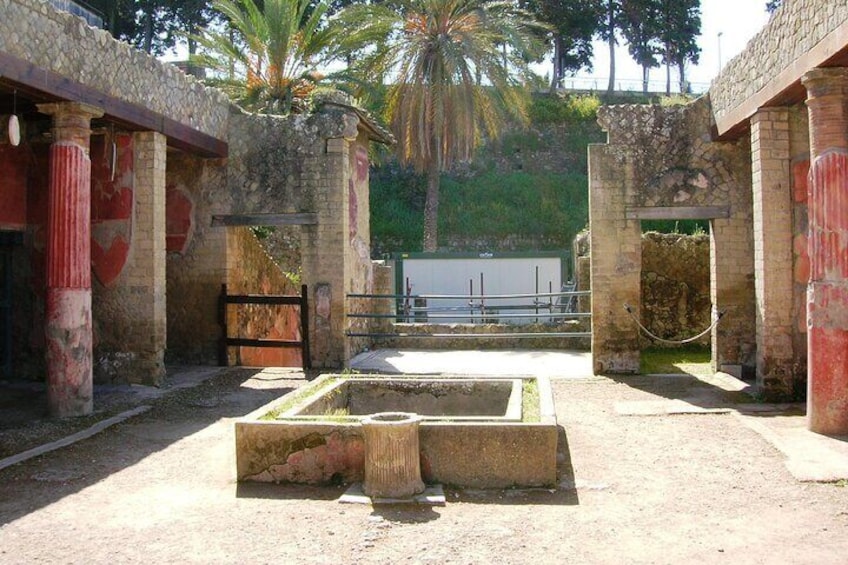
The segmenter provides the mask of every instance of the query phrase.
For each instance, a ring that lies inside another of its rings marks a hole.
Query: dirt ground
[[[442,507],[343,505],[336,501],[345,489],[235,483],[233,423],[236,418],[307,381],[302,373],[230,369],[199,384],[147,400],[153,409],[76,444],[0,471],[0,563],[692,563],[848,563],[848,488],[843,484],[798,483],[785,469],[784,456],[732,413],[625,416],[615,407],[691,396],[710,406],[733,400],[692,377],[657,377],[557,379],[553,382],[559,422],[563,428],[559,487],[555,489],[478,491],[446,488],[447,504]]]

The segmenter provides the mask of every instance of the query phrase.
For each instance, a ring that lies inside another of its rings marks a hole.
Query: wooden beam
[[[688,207],[674,206],[672,207],[625,207],[625,219],[648,220],[701,220],[723,218],[730,218],[730,206],[714,206]]]
[[[227,304],[251,304],[274,305],[285,305],[300,306],[303,298],[299,295],[269,295],[249,294],[247,295],[227,295],[225,299]]]
[[[26,89],[43,93],[47,99],[58,101],[62,100],[80,102],[101,108],[104,112],[105,117],[133,130],[156,131],[167,136],[169,146],[206,157],[228,157],[228,145],[226,141],[216,138],[150,109],[130,103],[107,94],[46,69],[42,69],[22,59],[0,52],[0,77],[22,86]]]
[[[286,214],[253,214],[231,215],[212,215],[212,227],[229,226],[285,226],[308,225],[318,225],[317,213],[288,213]]]

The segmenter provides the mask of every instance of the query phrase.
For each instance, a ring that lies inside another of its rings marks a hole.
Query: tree
[[[526,6],[538,19],[551,27],[551,42],[553,46],[553,69],[551,87],[553,91],[568,71],[577,71],[584,68],[591,69],[593,56],[592,39],[599,29],[599,21],[603,14],[603,0],[533,0]]]
[[[660,32],[660,12],[657,0],[622,0],[623,34],[628,43],[628,50],[635,61],[643,68],[643,92],[648,93],[649,73],[650,69],[659,66],[658,54],[660,50],[658,41]]]
[[[268,114],[285,114],[305,111],[308,106],[308,99],[321,77],[316,69],[321,62],[332,56],[330,50],[333,33],[329,26],[324,25],[323,17],[328,9],[323,0],[310,5],[309,0],[265,0],[261,8],[252,0],[216,0],[212,6],[229,20],[230,30],[204,29],[202,34],[193,38],[209,52],[195,58],[197,62],[226,76],[235,71],[236,75],[232,80],[224,80],[221,87],[247,109]]]
[[[616,34],[623,24],[622,18],[621,0],[603,0],[603,14],[599,22],[599,36],[608,43],[610,63],[609,77],[607,91],[610,94],[615,90],[615,48],[617,44]]]
[[[396,149],[400,163],[427,175],[424,221],[423,250],[431,252],[437,250],[440,173],[459,161],[468,160],[484,134],[496,138],[509,117],[526,122],[526,90],[520,80],[530,75],[524,54],[532,51],[532,31],[539,26],[529,14],[506,2],[479,0],[400,0],[396,3],[351,6],[344,14],[345,27],[351,47],[376,43],[373,52],[360,58],[361,69],[369,75],[381,77],[391,70],[393,82],[387,90],[385,114],[397,141]],[[502,45],[507,46],[508,67],[504,65]],[[482,77],[483,85],[478,84],[476,76]]]
[[[195,38],[202,28],[208,26],[215,17],[210,0],[168,0],[169,4],[167,8],[168,13],[172,16],[176,27],[187,39],[189,58],[197,53],[197,43]]]
[[[197,33],[200,27],[208,25],[214,16],[210,0],[90,0],[90,5],[103,14],[105,26],[113,36],[129,43],[150,54],[161,55],[173,48],[181,37]],[[189,51],[193,54],[195,45],[189,40]]]
[[[670,70],[672,65],[678,66],[680,91],[685,93],[688,89],[685,77],[685,67],[687,62],[698,63],[700,48],[697,43],[697,38],[700,34],[701,23],[700,12],[700,0],[660,0],[659,8],[660,14],[659,40],[662,45],[662,60],[666,67],[666,94],[671,94],[671,75]]]

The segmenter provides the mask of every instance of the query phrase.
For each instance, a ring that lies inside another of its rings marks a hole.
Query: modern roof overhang
[[[103,110],[105,120],[131,131],[155,131],[167,136],[169,146],[204,157],[228,157],[228,145],[226,141],[216,138],[150,109],[121,100],[49,70],[38,67],[29,62],[8,54],[0,52],[0,114],[12,113],[14,106],[25,115],[24,119],[36,119],[35,103],[69,101],[85,103]]]
[[[811,69],[819,67],[848,67],[848,21],[845,21],[827,35],[818,43],[769,80],[760,90],[729,111],[716,119],[716,132],[719,139],[726,140],[736,139],[749,130],[751,118],[759,108],[789,106],[803,103],[806,99],[806,90],[800,81],[803,75]]]

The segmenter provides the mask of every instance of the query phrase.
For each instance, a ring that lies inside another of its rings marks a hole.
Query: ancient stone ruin
[[[769,23],[713,82],[709,94],[686,106],[615,106],[602,109],[598,119],[608,134],[608,143],[589,146],[593,338],[592,351],[595,372],[634,373],[639,371],[639,333],[622,305],[640,305],[641,220],[705,219],[710,221],[710,301],[727,314],[711,333],[713,368],[736,372],[747,366],[755,370],[757,383],[768,398],[798,398],[806,388],[810,429],[827,434],[848,434],[848,223],[844,212],[848,206],[848,70],[848,4],[826,0],[786,0]]]

